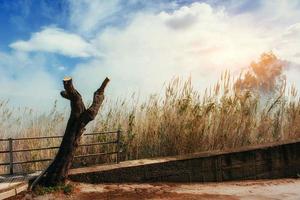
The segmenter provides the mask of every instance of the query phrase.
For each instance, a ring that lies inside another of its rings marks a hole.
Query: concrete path
[[[14,196],[23,191],[27,190],[28,186],[28,181],[35,177],[39,174],[39,172],[35,172],[35,173],[24,175],[10,175],[0,176],[0,200],[1,200]]]

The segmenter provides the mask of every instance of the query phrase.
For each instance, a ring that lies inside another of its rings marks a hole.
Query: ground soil
[[[72,194],[68,195],[61,193],[48,194],[43,196],[38,196],[34,197],[34,195],[28,193],[24,193],[13,199],[31,200],[29,199],[40,200],[53,200],[55,199],[60,200],[64,199],[75,200],[88,200],[105,199],[114,200],[118,199],[127,200],[137,200],[150,199],[165,200],[169,199],[180,200],[280,200],[284,199],[289,200],[300,200],[300,179],[280,179],[278,180],[241,181],[236,182],[196,184],[194,183],[187,184],[175,183],[169,183],[149,184],[145,183],[141,184],[96,184],[74,183],[75,189]]]

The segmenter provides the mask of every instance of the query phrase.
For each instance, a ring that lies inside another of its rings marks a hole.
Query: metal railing
[[[32,137],[12,138],[0,139],[0,142],[8,142],[8,149],[6,150],[1,150],[0,152],[0,156],[4,154],[10,154],[8,155],[9,159],[8,158],[9,162],[0,163],[0,166],[9,166],[9,174],[14,174],[14,166],[17,165],[29,163],[33,163],[42,162],[52,161],[54,158],[37,159],[33,160],[18,161],[14,161],[14,154],[17,153],[37,151],[48,150],[58,149],[61,147],[59,146],[43,147],[39,148],[19,149],[14,149],[14,142],[17,141],[39,140],[52,139],[61,139],[64,137],[62,136],[42,136],[38,137]],[[114,140],[110,141],[100,142],[86,143],[82,143],[77,146],[80,147],[99,146],[112,144],[116,145],[115,147],[115,151],[107,152],[101,152],[89,154],[77,155],[73,157],[76,158],[80,158],[98,156],[110,155],[115,154],[116,156],[115,162],[119,164],[120,158],[120,142],[121,130],[116,130],[118,131],[95,132],[83,134],[83,137],[108,134],[116,134],[116,136]]]

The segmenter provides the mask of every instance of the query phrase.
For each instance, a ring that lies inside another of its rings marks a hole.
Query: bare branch
[[[104,93],[104,91],[107,85],[110,80],[107,76],[103,82],[100,87],[94,94],[95,96],[95,93],[99,93],[100,92]]]
[[[60,93],[63,98],[70,100],[70,98],[66,91],[61,91]]]
[[[104,91],[109,81],[110,81],[109,78],[106,77],[105,79],[98,90],[95,91],[93,100],[92,104],[84,113],[86,119],[84,121],[88,122],[94,119],[96,116],[99,110],[99,109],[103,102],[104,98]]]
[[[73,85],[71,77],[65,77],[63,80],[64,90],[65,88],[65,90],[61,92],[61,96],[71,101],[71,111],[75,111],[76,115],[80,114],[85,111],[85,107],[80,94],[75,88]]]
[[[74,87],[72,82],[72,78],[70,77],[64,77],[63,82],[63,86],[64,84],[65,93],[70,97],[68,98],[73,98],[77,96],[79,94]]]

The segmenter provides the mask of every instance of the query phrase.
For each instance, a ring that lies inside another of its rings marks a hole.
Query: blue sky
[[[299,74],[300,56],[300,2],[296,0],[283,1],[277,0],[272,1],[244,0],[239,1],[229,0],[194,1],[184,0],[173,1],[113,0],[108,1],[100,0],[89,1],[85,0],[0,0],[0,80],[3,88],[0,92],[0,99],[9,99],[13,105],[27,106],[42,110],[49,107],[57,99],[61,100],[58,94],[62,87],[61,80],[66,75],[72,76],[81,93],[87,101],[105,76],[109,76],[112,80],[107,93],[110,98],[114,98],[118,96],[127,96],[133,92],[137,92],[142,96],[147,96],[150,92],[161,92],[163,84],[175,76],[187,77],[192,76],[195,87],[201,90],[215,82],[222,71],[229,69],[234,74],[238,74],[253,60],[257,59],[262,52],[272,51],[282,59],[286,60],[291,64],[286,71],[290,81],[298,85],[297,79]],[[65,101],[60,104],[65,105]]]

